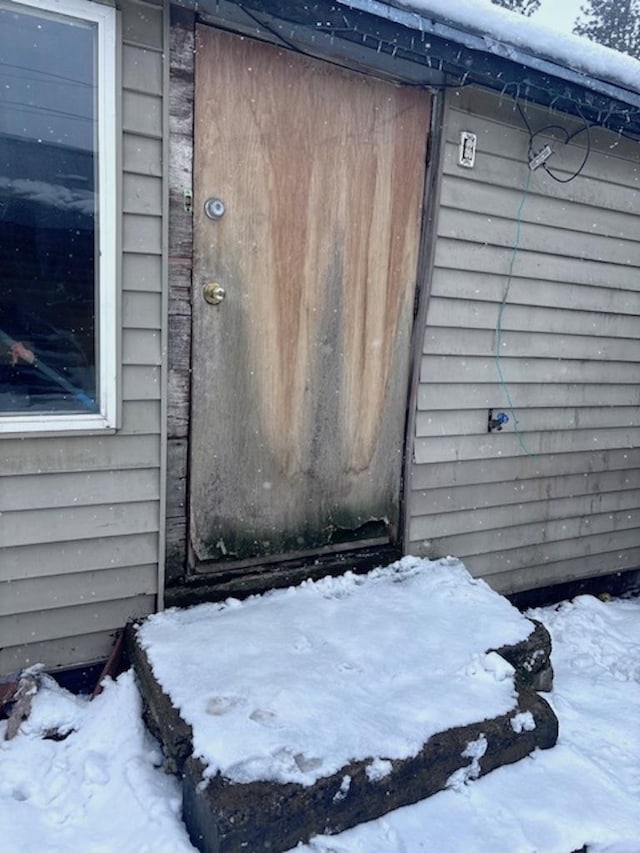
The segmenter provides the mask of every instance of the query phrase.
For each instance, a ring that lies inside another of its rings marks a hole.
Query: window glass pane
[[[97,247],[97,130],[96,25],[0,2],[0,414],[55,412],[93,412],[97,410],[96,366]]]

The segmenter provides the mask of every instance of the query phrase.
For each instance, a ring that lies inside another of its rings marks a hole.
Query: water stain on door
[[[272,560],[354,541],[392,541],[397,534],[408,374],[430,104],[427,92],[395,85],[257,42],[200,25],[197,32],[194,187],[194,303],[190,494],[191,544],[196,563]],[[209,283],[224,288],[224,299],[214,306],[203,299],[202,288]],[[221,199],[225,213],[211,219],[205,212],[206,199]]]

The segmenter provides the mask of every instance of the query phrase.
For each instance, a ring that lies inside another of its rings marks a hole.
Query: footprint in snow
[[[276,713],[270,710],[257,708],[249,715],[249,719],[266,728],[277,728],[281,727],[281,723],[278,718]]]
[[[294,753],[289,749],[285,747],[279,749],[272,753],[272,757],[275,764],[280,766],[282,769],[290,772],[296,769],[303,773],[307,773],[316,770],[322,766],[323,760],[319,758],[307,756],[303,753]]]
[[[205,707],[206,713],[215,716],[222,716],[237,708],[246,704],[246,700],[242,697],[233,695],[215,696],[208,699]]]
[[[293,649],[296,653],[301,654],[308,653],[312,651],[312,644],[307,636],[300,635],[293,645]]]
[[[358,674],[362,672],[361,668],[351,663],[345,661],[338,664],[336,668],[339,672],[347,674]]]

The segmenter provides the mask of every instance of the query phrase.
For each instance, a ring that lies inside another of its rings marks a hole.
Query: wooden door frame
[[[166,552],[166,584],[169,588],[180,589],[188,577],[191,586],[215,586],[215,593],[206,594],[207,599],[236,593],[239,584],[247,593],[278,584],[275,571],[260,572],[261,581],[241,580],[246,570],[239,568],[225,573],[218,570],[215,576],[195,576],[188,570],[191,560],[188,522],[189,482],[188,460],[191,399],[190,371],[192,342],[191,333],[193,246],[192,195],[193,176],[195,61],[195,23],[216,26],[216,20],[198,17],[192,10],[171,5],[169,74],[170,78],[169,129],[169,256],[168,267],[169,293],[168,350]],[[428,132],[423,209],[409,363],[409,378],[400,501],[400,519],[397,545],[372,552],[356,548],[347,552],[349,561],[341,570],[355,566],[365,568],[400,555],[407,534],[408,516],[406,509],[409,491],[416,401],[430,274],[433,263],[435,224],[441,167],[441,132],[444,103],[443,93],[431,91],[431,125]],[[309,576],[309,559],[295,558],[287,562],[289,570],[277,574],[289,578]],[[350,63],[341,60],[340,64],[353,70],[392,80],[387,68],[382,74],[376,66],[364,67],[361,61]],[[329,554],[315,562],[319,576],[331,570],[331,564],[344,562]],[[178,603],[170,594],[168,603]],[[405,74],[395,82],[406,82]],[[275,43],[278,38],[265,38]]]

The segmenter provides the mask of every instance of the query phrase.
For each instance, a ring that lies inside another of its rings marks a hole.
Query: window
[[[115,94],[115,10],[82,0],[25,0],[0,0],[0,433],[109,428],[115,426],[116,386],[116,149]]]

